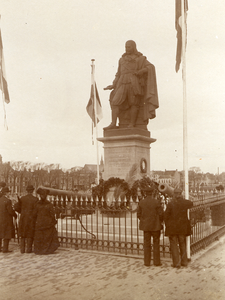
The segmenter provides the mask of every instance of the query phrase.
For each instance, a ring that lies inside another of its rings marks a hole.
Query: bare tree
[[[32,182],[36,189],[41,185],[45,185],[47,178],[47,164],[43,163],[37,163],[32,166]]]
[[[1,167],[2,169],[2,175],[4,179],[4,180],[6,183],[7,184],[9,180],[11,172],[11,169],[10,162],[5,162],[7,163],[3,163]]]
[[[195,167],[191,167],[190,166],[189,171],[192,171],[197,174],[197,173],[201,173],[201,171],[200,167],[197,167],[193,166]]]
[[[60,186],[60,176],[63,172],[60,168],[60,164],[49,164],[51,165],[46,165],[45,170],[46,168],[46,181],[45,185],[48,185],[50,187],[59,188]]]
[[[10,162],[11,170],[11,177],[13,180],[13,190],[15,193],[16,187],[16,180],[18,177],[18,184],[19,182],[18,191],[20,193],[25,191],[25,186],[29,181],[30,177],[29,168],[31,164],[30,162],[16,161],[12,161]]]

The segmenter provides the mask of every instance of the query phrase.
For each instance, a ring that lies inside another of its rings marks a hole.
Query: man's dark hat
[[[10,192],[9,188],[7,187],[3,187],[1,191],[1,193],[4,193],[2,194]]]
[[[6,185],[6,183],[2,181],[1,183],[0,181],[0,187],[5,187]]]
[[[27,191],[33,191],[34,189],[33,185],[28,185],[26,188]]]
[[[42,195],[48,195],[50,191],[47,189],[38,188],[36,192],[37,194]]]

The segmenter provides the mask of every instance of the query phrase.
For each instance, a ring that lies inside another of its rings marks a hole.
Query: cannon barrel
[[[165,183],[161,184],[159,184],[158,188],[159,192],[163,194],[164,195],[169,195],[167,196],[172,197],[174,192],[174,188],[170,186]]]
[[[88,208],[87,206],[87,202],[85,202],[81,203],[81,198],[86,199],[88,199],[88,203],[90,203],[91,198],[91,194],[75,192],[66,190],[55,189],[49,187],[39,186],[38,188],[49,191],[48,195],[56,196],[60,197],[58,198],[63,201],[59,206],[55,206],[55,204],[54,204],[56,212],[55,211],[56,215],[57,218],[61,218],[70,217],[79,218],[79,215],[86,214],[93,214],[95,210],[92,208]],[[67,206],[66,203],[66,196],[69,201],[71,200],[71,197],[74,201],[77,197],[78,201],[76,208],[72,207],[67,202]]]
[[[77,192],[65,190],[56,189],[48,187],[41,186],[37,187],[40,188],[44,190],[48,190],[49,192],[48,196],[49,195],[56,196],[70,199],[71,197],[73,198],[77,197],[79,199],[80,197],[85,198],[90,198],[91,196],[91,194],[89,194]]]

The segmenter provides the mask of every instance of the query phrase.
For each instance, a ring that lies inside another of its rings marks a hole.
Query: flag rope
[[[92,70],[92,78],[93,88],[93,92],[94,106],[93,104],[95,115],[94,113],[94,118],[96,130],[96,145],[97,163],[97,184],[99,184],[99,161],[98,144],[98,129],[97,122],[98,124],[97,118],[97,114],[96,91],[95,73],[95,68],[94,61],[96,60],[92,59],[92,66],[91,64]]]
[[[2,94],[3,104],[4,118],[4,126],[7,131],[8,129],[7,120],[6,115],[6,111],[5,107],[4,98]]]
[[[7,82],[6,80],[5,69],[4,61],[3,48],[3,46],[1,32],[1,28],[0,31],[0,88],[2,91],[3,110],[4,116],[4,126],[6,130],[8,130],[7,119],[6,114],[5,103],[9,103],[10,101]],[[1,14],[0,16],[0,21],[1,19]]]

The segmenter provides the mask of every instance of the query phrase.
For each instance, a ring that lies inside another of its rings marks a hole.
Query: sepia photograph
[[[123,300],[174,300],[178,299],[216,300],[225,298],[225,128],[224,124],[225,104],[225,58],[225,2],[221,0],[106,0],[2,0],[0,14],[0,267],[0,300],[113,300],[119,298]]]

